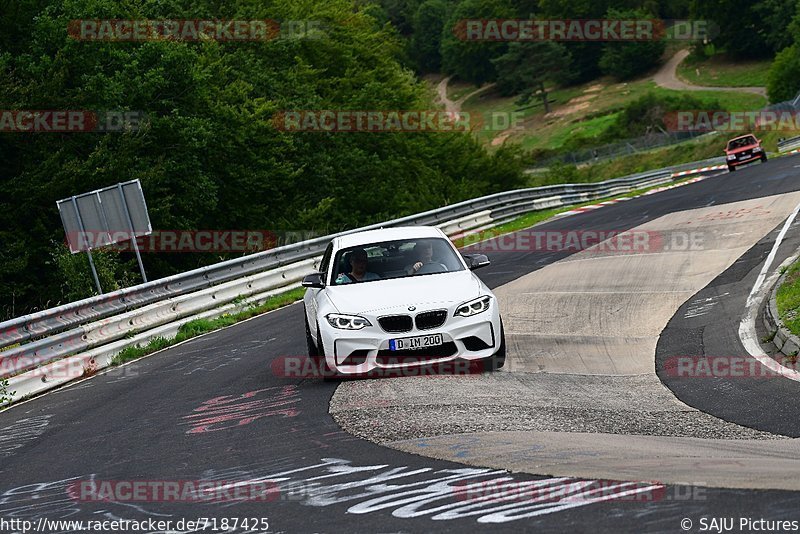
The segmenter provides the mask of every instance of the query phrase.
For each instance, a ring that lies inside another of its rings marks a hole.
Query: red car
[[[737,166],[749,163],[759,159],[763,162],[767,161],[767,155],[757,138],[750,134],[748,134],[729,140],[725,151],[728,168],[730,172],[734,172]]]

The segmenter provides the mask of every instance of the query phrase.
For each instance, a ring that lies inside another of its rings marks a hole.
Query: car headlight
[[[759,146],[754,148],[753,147],[753,152],[759,152],[763,151],[763,148]]]
[[[340,314],[329,314],[325,317],[331,326],[338,329],[353,330],[359,330],[372,324],[366,319],[360,316]]]
[[[728,155],[727,158],[729,160],[735,160],[736,158],[736,156],[732,154],[730,155]]]
[[[484,312],[490,308],[491,296],[483,296],[464,303],[458,306],[455,312],[455,316],[469,317]]]

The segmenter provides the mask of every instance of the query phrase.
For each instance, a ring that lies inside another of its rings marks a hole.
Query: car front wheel
[[[318,338],[317,353],[315,357],[313,358],[318,370],[324,381],[337,381],[343,377],[335,370],[330,368],[327,363],[324,346],[320,329],[317,322],[317,334]]]
[[[319,351],[316,344],[313,339],[310,332],[310,328],[308,322],[307,314],[304,313],[305,321],[305,329],[306,333],[307,343],[308,356],[313,359],[319,357]]]
[[[728,165],[728,168],[729,172],[734,172],[736,169],[736,167],[731,165]]]

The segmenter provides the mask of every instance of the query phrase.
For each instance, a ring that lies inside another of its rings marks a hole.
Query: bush
[[[65,244],[55,244],[51,258],[61,283],[61,291],[59,297],[62,302],[68,302],[83,299],[97,294],[95,282],[91,270],[87,253],[72,254]],[[92,257],[100,284],[103,292],[109,292],[142,282],[138,272],[138,266],[131,262],[121,262],[120,253],[115,251],[99,249],[92,251]]]
[[[665,118],[669,112],[681,110],[715,110],[721,107],[717,100],[702,100],[688,94],[681,94],[676,96],[658,95],[650,92],[636,100],[627,104],[618,115],[615,121],[606,131],[603,136],[607,140],[630,138],[658,132],[662,129],[667,129]]]
[[[770,102],[775,103],[787,100],[794,98],[800,88],[800,51],[797,44],[793,44],[777,54],[771,66],[768,74],[767,91],[769,96]]]

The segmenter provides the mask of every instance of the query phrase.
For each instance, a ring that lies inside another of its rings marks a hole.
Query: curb
[[[711,171],[715,170],[719,170],[726,169],[728,165],[717,165],[715,166],[711,166],[683,171],[676,173],[672,174],[672,178],[693,174],[697,174]]]
[[[676,188],[680,187],[701,181],[713,176],[699,176],[694,178],[686,180],[685,182],[674,184],[656,188],[646,192],[641,195],[645,196]]]
[[[777,309],[776,295],[786,276],[784,272],[778,279],[770,291],[769,299],[764,307],[763,322],[769,333],[774,336],[771,342],[775,345],[779,352],[788,357],[795,357],[800,351],[800,337],[796,336],[789,331],[782,322],[779,316]]]
[[[557,215],[559,217],[581,213],[601,208],[605,206],[628,200],[636,197],[622,197],[609,200],[590,205],[584,206],[567,211]]]

